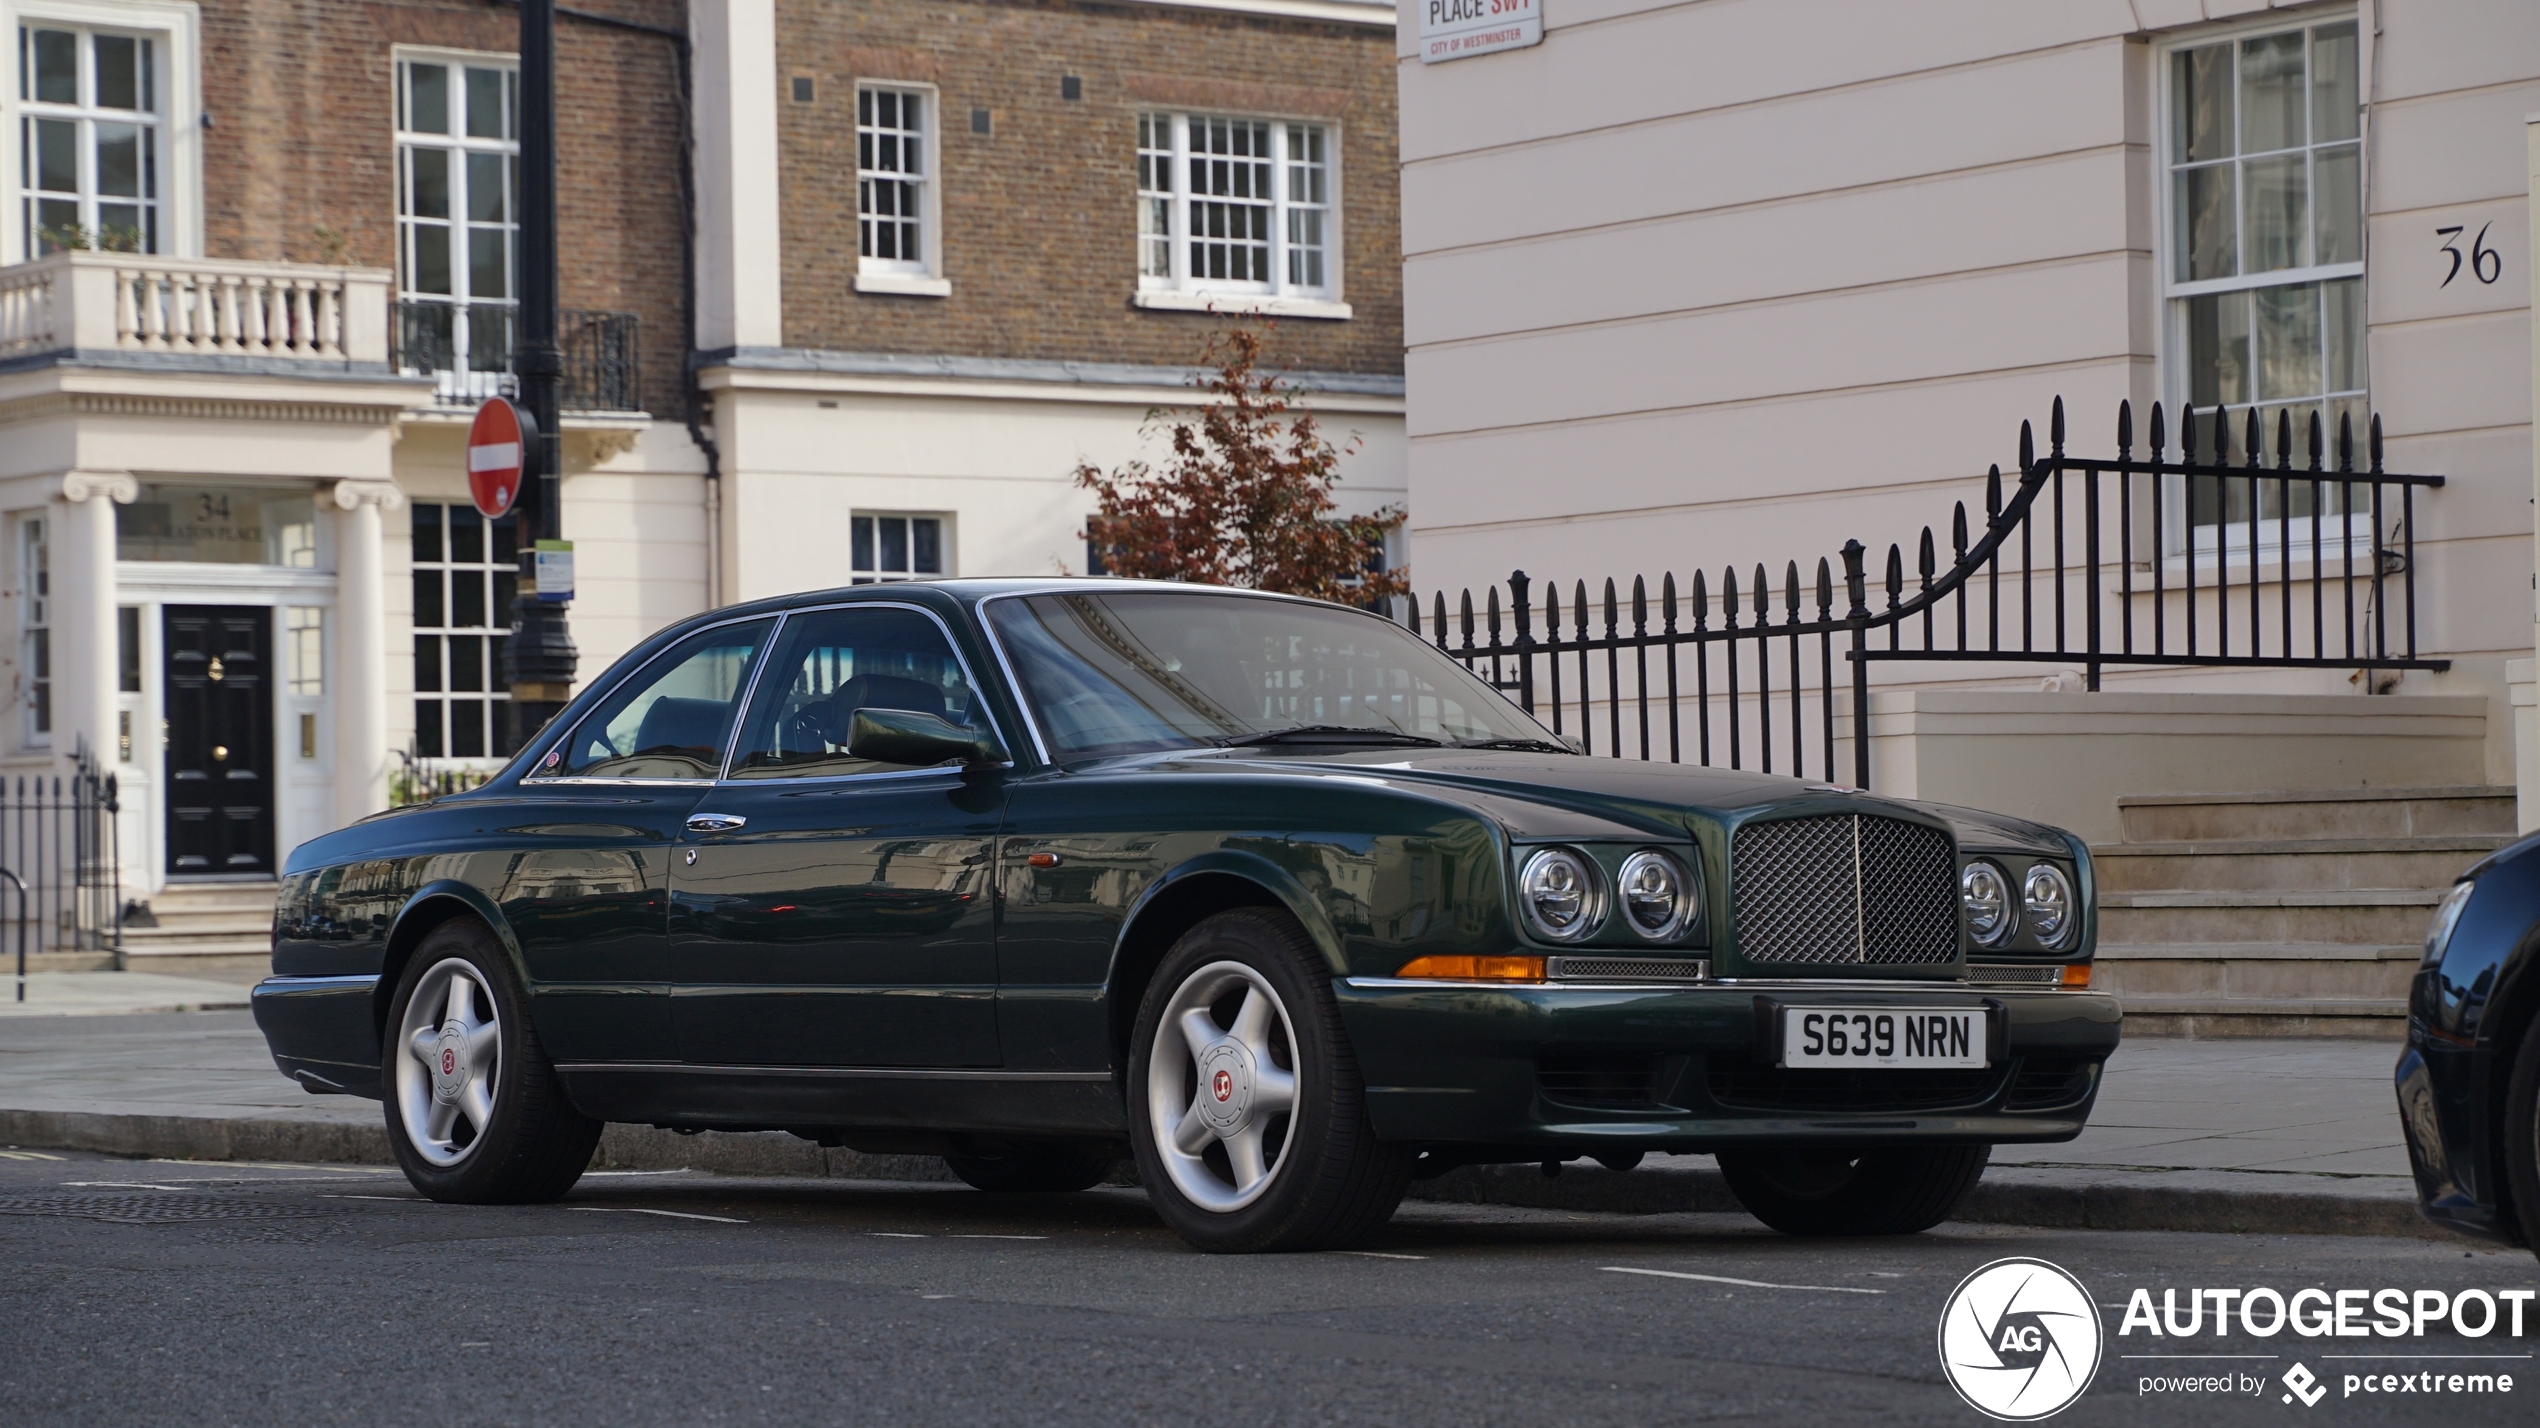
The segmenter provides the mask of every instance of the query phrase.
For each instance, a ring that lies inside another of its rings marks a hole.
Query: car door
[[[541,1038],[558,1063],[677,1061],[667,929],[668,870],[685,821],[722,765],[746,681],[777,621],[761,618],[712,627],[676,643],[632,673],[517,785],[511,797],[489,806],[511,851],[499,902],[525,959]]]
[[[918,768],[853,759],[844,746],[857,708],[918,711],[973,729],[990,725],[970,675],[936,617],[918,606],[867,602],[789,614],[752,696],[727,776],[696,805],[671,870],[674,1013],[683,1058],[690,1063],[763,1066],[988,1067],[999,1065],[993,904],[994,842],[1007,791],[1004,769]]]

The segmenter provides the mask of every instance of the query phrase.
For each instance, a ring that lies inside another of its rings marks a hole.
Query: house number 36
[[[2494,284],[2501,275],[2502,259],[2500,251],[2487,248],[2483,242],[2491,225],[2482,225],[2467,256],[2467,265],[2480,284]],[[2437,228],[2438,236],[2445,240],[2439,249],[2450,256],[2450,265],[2440,287],[2447,287],[2460,273],[2464,265],[2464,255],[2455,245],[2456,236],[2465,231],[2464,224]]]

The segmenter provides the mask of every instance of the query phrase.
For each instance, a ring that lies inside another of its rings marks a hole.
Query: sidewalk
[[[248,1005],[249,985],[139,972],[34,972],[25,977],[25,1000],[17,1000],[17,978],[0,963],[0,1018],[19,1017],[86,1016],[159,1011],[200,1011],[244,1008]]]
[[[2441,1236],[2418,1218],[2389,1079],[2397,1048],[2379,1040],[2129,1040],[2113,1058],[2089,1130],[2068,1145],[2003,1147],[1960,1219],[2077,1228]],[[0,1022],[0,1143],[178,1158],[389,1162],[379,1105],[355,1098],[310,1096],[278,1074],[246,1011],[23,1018]],[[1662,1156],[1620,1175],[1581,1160],[1549,1180],[1534,1166],[1470,1167],[1412,1187],[1423,1198],[1640,1213],[1737,1208],[1708,1156]],[[932,1158],[863,1156],[774,1133],[683,1136],[636,1126],[612,1126],[600,1149],[603,1163],[622,1168],[690,1168],[732,1173],[940,1180],[948,1175]]]

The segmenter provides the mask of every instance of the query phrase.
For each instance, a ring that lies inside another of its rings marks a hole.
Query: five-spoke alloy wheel
[[[522,1203],[554,1199],[570,1188],[589,1162],[602,1125],[572,1108],[538,1042],[516,974],[504,949],[483,922],[460,916],[435,927],[415,950],[399,980],[384,1031],[382,1077],[387,1127],[399,1163],[418,1190],[436,1200],[477,1203]]]
[[[1349,1242],[1379,1227],[1397,1206],[1409,1178],[1410,1152],[1376,1141],[1324,961],[1301,927],[1283,913],[1249,908],[1217,914],[1194,926],[1162,959],[1142,1003],[1130,1050],[1132,1144],[1142,1182],[1159,1214],[1183,1237],[1204,1250],[1231,1252],[1323,1248]]]

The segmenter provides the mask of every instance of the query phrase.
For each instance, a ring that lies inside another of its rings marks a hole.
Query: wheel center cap
[[[1250,1053],[1237,1042],[1223,1041],[1209,1048],[1197,1060],[1201,1092],[1198,1101],[1202,1117],[1220,1136],[1238,1131],[1248,1120],[1254,1092],[1254,1072]]]
[[[467,1059],[464,1036],[459,1027],[454,1022],[442,1028],[430,1061],[436,1099],[455,1101],[464,1087]]]

